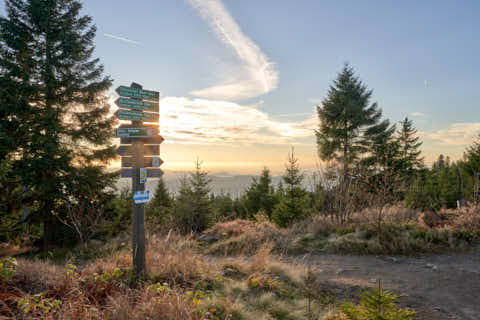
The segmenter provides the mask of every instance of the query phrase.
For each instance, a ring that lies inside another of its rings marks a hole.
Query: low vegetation
[[[141,281],[135,281],[130,268],[131,255],[129,250],[121,250],[103,258],[85,261],[79,266],[69,263],[57,265],[47,260],[6,258],[2,260],[0,270],[1,279],[0,286],[0,316],[7,319],[193,319],[328,319],[334,314],[346,316],[342,311],[342,302],[316,279],[316,271],[303,266],[281,262],[270,254],[272,247],[267,245],[261,246],[252,257],[214,258],[199,254],[196,241],[189,237],[182,237],[171,234],[167,236],[150,236],[147,258],[148,272],[146,278]]]
[[[199,239],[206,247],[208,253],[223,255],[252,255],[263,245],[270,245],[273,252],[280,254],[322,253],[358,254],[409,255],[423,253],[430,253],[457,249],[467,250],[475,248],[480,244],[480,208],[470,207],[459,210],[444,210],[434,214],[417,213],[413,210],[397,207],[390,207],[385,210],[385,217],[379,230],[373,221],[376,219],[375,212],[367,210],[353,214],[349,223],[340,223],[328,217],[316,216],[294,224],[289,229],[281,229],[268,222],[256,223],[251,221],[237,220],[218,224],[204,232]]]

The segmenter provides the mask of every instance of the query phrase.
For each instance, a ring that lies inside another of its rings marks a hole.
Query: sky
[[[373,101],[377,101],[385,117],[396,123],[407,116],[412,119],[423,141],[422,152],[428,164],[442,154],[458,159],[480,132],[480,64],[478,60],[480,56],[480,1],[418,0],[393,1],[315,0],[160,0],[83,0],[83,13],[92,16],[97,28],[95,55],[104,63],[105,72],[114,79],[111,95],[115,99],[114,89],[120,85],[129,85],[133,80],[148,89],[160,91],[160,133],[166,140],[161,146],[162,168],[169,170],[192,170],[197,158],[209,172],[258,173],[265,165],[275,173],[281,173],[292,147],[303,169],[312,169],[320,164],[317,155],[314,131],[319,126],[314,107],[326,98],[328,89],[346,61],[351,65],[362,80],[373,92]]]

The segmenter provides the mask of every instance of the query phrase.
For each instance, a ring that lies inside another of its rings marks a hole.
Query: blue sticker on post
[[[144,203],[145,203],[149,202],[150,198],[150,191],[148,190],[146,191],[135,191],[134,194],[133,199],[135,204]]]

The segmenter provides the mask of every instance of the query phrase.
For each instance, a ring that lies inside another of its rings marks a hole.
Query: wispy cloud
[[[318,121],[313,113],[307,119],[298,121],[278,121],[271,119],[268,114],[258,109],[258,105],[243,105],[232,102],[198,99],[190,99],[182,97],[166,97],[161,100],[161,121],[160,125],[162,134],[171,142],[182,143],[213,144],[211,145],[228,144],[301,144],[299,138],[313,137]]]
[[[271,116],[273,117],[292,117],[307,116],[312,114],[309,112],[307,113],[293,113],[279,114],[275,114]]]
[[[275,66],[254,42],[244,34],[239,26],[231,15],[226,9],[220,0],[187,0],[199,13],[220,40],[229,48],[230,48],[239,61],[238,65],[234,66],[235,72],[230,69],[225,71],[225,79],[222,84],[214,85],[207,88],[191,92],[192,94],[202,98],[226,100],[237,100],[255,97],[269,92],[277,87],[279,76]]]
[[[480,123],[455,123],[450,125],[443,129],[438,130],[429,132],[419,132],[420,136],[425,139],[429,139],[436,140],[444,144],[450,145],[465,146],[469,145],[478,138],[478,136],[480,133]]]
[[[118,40],[137,45],[140,45],[140,43],[136,41],[123,37],[110,34],[104,33],[104,36]]]
[[[413,112],[409,113],[410,116],[417,117],[421,117],[425,116],[425,114],[421,112]]]

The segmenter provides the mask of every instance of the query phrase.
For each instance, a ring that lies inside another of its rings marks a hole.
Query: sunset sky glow
[[[294,147],[303,169],[314,169],[318,164],[314,132],[318,125],[314,107],[326,97],[329,86],[345,62],[349,62],[366,85],[374,91],[373,98],[392,122],[397,122],[409,115],[424,141],[423,152],[428,163],[442,153],[457,159],[480,132],[480,90],[478,81],[480,48],[480,2],[473,0],[456,1],[434,0],[380,1],[256,0],[138,0],[84,0],[84,13],[92,16],[97,27],[96,54],[105,66],[105,72],[115,80],[111,92],[113,102],[116,97],[114,90],[118,85],[129,85],[132,81],[143,84],[144,88],[161,92],[160,113],[160,134],[166,139],[160,148],[165,170],[191,170],[197,158],[201,160],[205,169],[211,172],[258,173],[264,165],[276,173],[282,172],[290,149]]]

